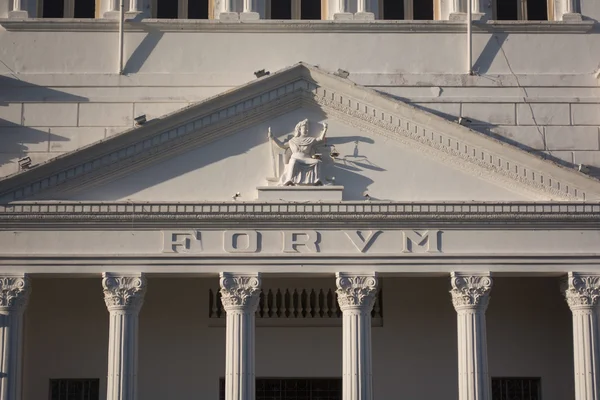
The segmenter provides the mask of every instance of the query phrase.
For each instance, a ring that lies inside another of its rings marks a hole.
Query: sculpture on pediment
[[[276,146],[285,151],[291,153],[288,160],[286,160],[284,169],[279,178],[278,186],[294,186],[298,185],[311,186],[319,186],[323,185],[321,178],[321,166],[322,162],[320,156],[317,152],[317,147],[324,142],[327,129],[327,123],[322,123],[323,129],[318,137],[311,137],[308,133],[309,121],[306,119],[299,122],[296,126],[294,132],[294,136],[286,142],[282,142],[273,136],[269,127],[268,137]]]

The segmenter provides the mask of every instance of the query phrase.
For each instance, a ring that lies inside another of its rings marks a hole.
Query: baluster
[[[277,289],[276,298],[276,314],[277,318],[280,318],[282,314],[282,295],[280,289]]]
[[[334,314],[336,318],[341,318],[342,314],[341,309],[340,311],[338,297],[337,293],[335,293],[334,310],[335,310]]]
[[[271,289],[270,288],[267,294],[267,316],[268,318],[272,318],[273,314],[273,294]]]
[[[221,297],[221,292],[219,291],[217,291],[217,299],[216,303],[217,309],[217,317],[220,318],[224,318],[225,316],[225,312],[223,312],[223,309]]]
[[[305,289],[302,289],[301,296],[300,294],[301,308],[300,313],[303,318],[306,318],[310,316],[310,311],[309,307],[310,307],[307,293]]]
[[[293,314],[294,318],[297,318],[299,314],[299,310],[300,306],[299,301],[299,297],[298,293],[296,289],[294,289],[293,296]]]
[[[314,318],[317,316],[318,312],[316,311],[317,307],[316,300],[316,294],[314,290],[315,289],[311,289],[310,297],[309,300],[310,310],[309,314],[310,318]]]
[[[286,289],[284,298],[285,300],[285,317],[289,319],[290,313],[291,296],[289,290],[290,289]]]
[[[378,318],[379,316],[380,311],[379,296],[376,296],[372,312],[371,313],[372,318]]]
[[[259,305],[257,310],[256,313],[259,318],[262,318],[264,315],[264,292],[261,290],[259,297]]]
[[[331,289],[328,290],[327,299],[327,317],[329,318],[333,317],[333,294]]]
[[[320,318],[322,318],[326,316],[326,312],[325,295],[322,289],[319,289],[317,314]]]

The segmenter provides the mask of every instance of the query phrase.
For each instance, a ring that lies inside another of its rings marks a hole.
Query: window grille
[[[274,378],[256,378],[256,400],[286,400],[290,399],[297,400],[342,400],[342,378],[301,378],[303,379],[289,378],[280,379]],[[223,377],[220,379],[219,400],[225,400],[225,381]]]
[[[50,400],[99,400],[99,379],[50,379]]]
[[[492,400],[541,400],[541,378],[492,378]]]

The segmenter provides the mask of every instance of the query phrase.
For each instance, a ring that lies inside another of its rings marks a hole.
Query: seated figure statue
[[[324,142],[328,124],[322,123],[323,129],[318,138],[308,136],[308,120],[306,119],[297,124],[295,128],[294,137],[288,141],[284,143],[273,137],[269,128],[268,136],[280,149],[291,151],[291,156],[279,180],[278,186],[292,186],[296,185],[317,186],[323,185],[321,178],[321,161],[316,155],[316,147]]]

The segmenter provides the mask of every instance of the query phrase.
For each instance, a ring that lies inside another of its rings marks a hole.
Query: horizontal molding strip
[[[219,32],[302,33],[451,33],[459,33],[466,32],[466,24],[460,21],[378,20],[365,22],[359,21],[311,20],[267,20],[228,22],[216,20],[154,19],[145,19],[139,22],[125,22],[125,32],[144,32],[148,31],[171,32]],[[0,26],[10,31],[77,32],[81,31],[96,32],[113,32],[118,30],[118,21],[105,19],[43,19],[34,18],[23,20],[0,19]],[[505,33],[573,33],[580,34],[587,33],[593,29],[596,23],[588,20],[579,22],[551,21],[495,21],[473,22],[473,33]]]
[[[433,203],[365,202],[317,203],[313,204],[287,203],[230,202],[222,203],[131,203],[35,202],[0,205],[0,223],[4,228],[40,226],[49,229],[58,226],[73,226],[94,229],[108,225],[125,226],[138,228],[151,226],[206,227],[236,226],[265,227],[283,227],[293,222],[295,227],[314,223],[328,222],[326,229],[346,226],[350,223],[361,224],[374,224],[378,227],[400,227],[407,224],[418,224],[422,226],[452,224],[457,226],[480,224],[524,225],[531,228],[531,224],[538,223],[542,225],[555,224],[563,228],[567,225],[597,227],[600,220],[600,204],[584,203],[472,203],[453,202]]]

